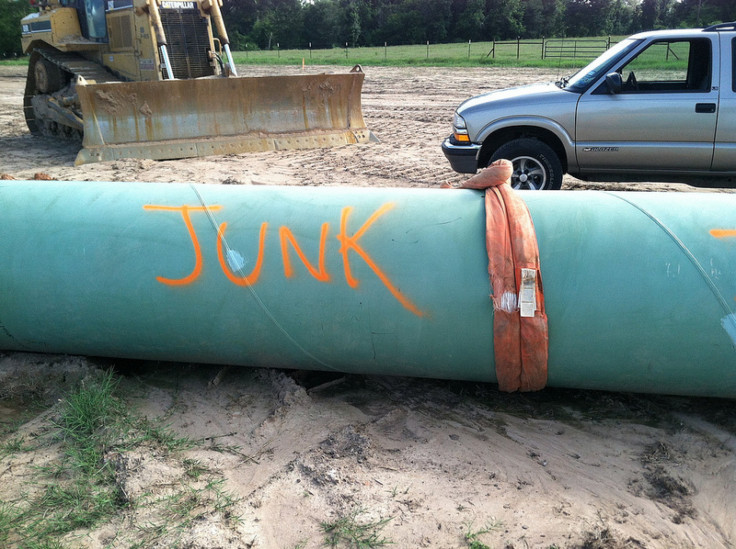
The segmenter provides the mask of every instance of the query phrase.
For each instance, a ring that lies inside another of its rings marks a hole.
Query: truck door
[[[733,37],[733,33],[724,33],[721,37],[721,50],[725,54],[730,53],[730,59],[723,59],[721,66],[720,102],[719,109],[720,114],[716,138],[713,166],[713,171],[727,171],[732,172],[736,171],[736,67],[733,62],[736,58],[736,38]]]
[[[632,58],[624,61],[613,70],[619,75],[608,79],[619,87],[612,86],[603,79],[584,93],[578,104],[576,123],[576,155],[582,171],[601,169],[624,172],[628,170],[667,170],[688,171],[709,170],[712,165],[719,97],[718,86],[719,49],[710,37],[698,37],[655,40],[647,44]]]

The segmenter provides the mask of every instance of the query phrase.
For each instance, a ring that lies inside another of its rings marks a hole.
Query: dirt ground
[[[321,376],[278,370],[215,367],[193,364],[117,363],[132,401],[140,412],[201,444],[176,454],[140,451],[119,458],[117,482],[129,499],[165,493],[184,476],[184,463],[199,463],[234,496],[240,521],[231,521],[211,509],[171,537],[144,544],[143,525],[153,520],[144,505],[131,505],[124,514],[91,531],[77,531],[61,540],[72,547],[177,546],[195,548],[314,548],[326,545],[322,524],[347,516],[365,524],[386,521],[374,540],[390,542],[396,547],[482,547],[637,548],[734,547],[736,543],[736,411],[733,401],[562,390],[507,395],[486,384],[368,376]],[[308,151],[285,151],[173,161],[127,160],[73,167],[78,145],[29,136],[21,112],[25,69],[0,66],[0,173],[31,180],[38,173],[60,180],[191,182],[252,185],[331,185],[429,187],[465,179],[451,171],[438,146],[449,130],[453,109],[466,97],[497,88],[558,78],[563,75],[532,69],[367,68],[362,105],[367,124],[382,142],[364,146]],[[0,355],[0,427],[31,439],[41,428],[49,412],[27,415],[24,394],[50,404],[76,380],[111,362],[86,358],[7,353]],[[0,456],[0,505],[21,500],[37,472],[31,465],[47,462],[57,449],[39,447],[30,453]],[[606,188],[693,192],[685,185],[649,184],[609,184]],[[600,188],[566,176],[564,189]],[[265,74],[275,69],[242,67],[241,74]],[[301,70],[278,68],[279,74]]]

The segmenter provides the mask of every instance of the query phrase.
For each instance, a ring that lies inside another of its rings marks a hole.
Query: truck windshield
[[[592,83],[604,74],[608,72],[613,65],[636,46],[641,40],[629,38],[621,41],[609,49],[582,69],[570,77],[562,80],[559,84],[564,89],[582,93]]]

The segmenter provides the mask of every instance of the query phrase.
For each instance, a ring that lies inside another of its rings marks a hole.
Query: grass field
[[[601,37],[597,38],[575,38],[502,42],[479,42],[372,47],[316,49],[282,49],[233,51],[233,57],[236,64],[289,65],[333,65],[352,66],[358,64],[364,65],[403,66],[518,66],[541,67],[581,67],[604,51],[607,45],[616,43],[621,37]],[[26,65],[29,57],[0,61],[4,65]]]
[[[351,65],[418,66],[486,66],[579,67],[602,53],[609,44],[615,44],[619,37],[579,38],[498,42],[479,42],[373,47],[348,47],[327,49],[257,50],[238,51],[233,53],[236,64],[281,64],[290,65],[304,63],[310,65]]]

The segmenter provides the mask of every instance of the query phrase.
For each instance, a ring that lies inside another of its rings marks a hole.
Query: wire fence
[[[605,39],[582,39],[578,40],[552,39],[543,42],[543,58],[573,58],[571,59],[597,57],[611,47],[611,38],[610,36]]]
[[[480,62],[558,59],[593,59],[617,42],[609,36],[602,38],[563,38],[528,40],[495,41],[439,44],[391,45],[386,43],[381,47],[355,47],[347,43],[342,47],[335,47],[327,49],[313,48],[311,44],[299,49],[281,49],[277,42],[270,50],[261,50],[249,45],[236,51],[238,61],[249,63],[287,63],[301,61],[312,64],[347,64],[351,62],[371,64],[404,63],[404,64],[442,62],[450,63],[459,61]]]
[[[561,38],[547,39],[543,38],[536,41],[523,41],[519,38],[514,41],[493,41],[487,56],[495,58],[497,48],[515,48],[517,60],[521,58],[522,45],[526,51],[530,48],[538,48],[541,53],[541,59],[558,58],[576,59],[581,58],[595,58],[611,47],[611,36],[601,39],[567,39]]]

